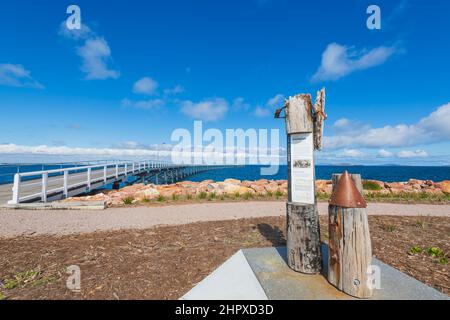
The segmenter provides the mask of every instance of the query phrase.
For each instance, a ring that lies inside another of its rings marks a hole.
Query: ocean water
[[[370,179],[379,180],[387,182],[393,182],[408,181],[409,179],[432,180],[436,182],[446,180],[450,180],[450,167],[436,167],[414,166],[324,166],[318,165],[316,168],[316,179],[331,179],[332,173],[341,173],[346,170],[351,173],[357,174],[361,174],[363,179]],[[287,179],[287,165],[280,166],[278,173],[272,176],[261,176],[260,172],[261,166],[248,166],[215,170],[202,173],[190,178],[190,180],[199,181],[207,179],[211,179],[217,181],[223,181],[224,179],[231,178],[242,180],[272,179],[276,180]]]
[[[431,180],[435,181],[450,180],[450,167],[404,166],[322,166],[316,166],[316,179],[330,179],[333,173],[342,173],[345,169],[351,173],[360,174],[363,179],[370,179],[379,180],[387,182],[402,181],[407,181],[410,179]],[[287,165],[279,167],[277,175],[267,176],[261,176],[261,166],[252,166],[232,167],[208,171],[189,177],[190,181],[200,181],[210,179],[217,181],[222,181],[228,178],[244,180],[272,179],[276,180],[287,179]],[[17,171],[17,166],[7,165],[0,165],[0,184],[9,183],[13,182],[13,176]],[[64,167],[74,167],[74,165],[68,164],[62,165],[34,165],[24,166],[20,168],[21,172],[29,172],[33,171],[57,169]]]

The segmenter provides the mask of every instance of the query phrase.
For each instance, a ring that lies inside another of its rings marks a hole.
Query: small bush
[[[253,194],[249,192],[246,192],[243,196],[245,200],[248,200],[253,198]]]
[[[5,300],[6,300],[6,298],[0,291],[0,301]]]
[[[207,193],[205,192],[201,192],[200,194],[199,192],[198,198],[201,199],[206,199],[207,197]]]
[[[34,270],[30,270],[18,274],[14,276],[14,279],[6,279],[3,284],[4,288],[8,290],[10,290],[23,285],[27,283],[32,281],[38,276],[39,272]]]
[[[193,198],[191,194],[188,194],[186,198],[188,199],[186,200],[192,200]]]
[[[19,283],[17,280],[13,279],[6,279],[4,282],[4,288],[8,290],[14,289],[14,288],[18,287]]]
[[[283,192],[282,192],[279,190],[278,189],[275,193],[276,198],[282,197],[283,196]]]
[[[397,227],[395,225],[391,225],[387,224],[389,225],[385,225],[382,227],[385,231],[389,232],[393,232],[397,230]]]
[[[216,198],[216,194],[217,193],[214,192],[210,193],[208,197],[210,201],[215,199]]]
[[[149,203],[151,200],[148,198],[143,198],[142,201],[144,203]]]
[[[367,180],[363,181],[363,189],[366,190],[371,190],[373,191],[382,190],[381,186],[375,182]]]
[[[122,200],[125,205],[131,205],[133,203],[134,199],[133,197],[127,197]]]
[[[235,198],[238,199],[242,196],[241,195],[239,192],[235,192],[234,195]]]
[[[319,200],[323,200],[323,201],[331,199],[330,198],[330,194],[325,193],[321,192],[318,192],[317,195],[317,199]]]
[[[173,195],[172,193],[172,200],[174,201],[178,201],[179,200],[179,196],[178,195],[174,193]]]
[[[434,258],[441,257],[445,256],[444,255],[444,252],[440,249],[436,247],[429,247],[427,251],[428,255]]]
[[[423,221],[417,220],[415,225],[419,228],[424,229],[425,229],[425,222]]]
[[[419,254],[423,252],[423,249],[419,246],[415,246],[411,248],[410,251],[413,254]]]
[[[444,265],[448,264],[449,262],[447,257],[442,257],[441,259],[440,257],[439,263],[440,263]]]
[[[160,195],[157,197],[157,201],[159,202],[163,202],[167,200],[166,199],[164,196]]]

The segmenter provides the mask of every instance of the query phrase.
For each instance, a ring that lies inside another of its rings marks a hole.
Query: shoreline
[[[152,184],[136,184],[127,186],[117,190],[97,190],[90,195],[74,197],[59,201],[63,203],[93,201],[105,202],[108,207],[117,207],[128,205],[171,202],[199,200],[217,201],[238,200],[266,199],[273,200],[286,199],[288,191],[288,180],[272,180],[262,179],[254,181],[231,179],[226,179],[222,181],[206,180],[200,182],[184,181],[171,184],[158,185]],[[450,203],[450,180],[438,182],[427,180],[410,179],[406,182],[394,182],[390,183],[374,180],[363,180],[364,195],[367,201],[378,200],[382,202],[443,203]],[[326,200],[330,197],[332,189],[332,180],[317,180],[315,185],[317,200]]]

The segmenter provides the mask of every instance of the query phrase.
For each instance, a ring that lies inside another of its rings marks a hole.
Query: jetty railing
[[[30,172],[16,173],[14,179],[12,190],[12,199],[8,201],[8,204],[17,204],[37,199],[45,203],[48,199],[50,195],[61,194],[62,199],[68,197],[71,190],[79,189],[75,193],[79,194],[91,191],[94,184],[98,187],[118,180],[150,170],[164,170],[182,167],[182,166],[160,161],[139,161],[137,162],[122,162],[98,164],[99,165],[80,166],[50,170],[46,170]]]

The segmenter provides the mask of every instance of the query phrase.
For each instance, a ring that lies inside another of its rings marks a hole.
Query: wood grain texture
[[[287,203],[287,241],[288,263],[289,267],[295,271],[310,274],[320,273],[322,267],[322,257],[320,245],[320,234],[319,217],[316,205],[300,205],[291,203]]]
[[[323,135],[324,123],[326,117],[325,112],[325,101],[326,99],[325,88],[324,88],[317,92],[317,94],[314,106],[314,113],[315,113],[313,126],[314,132],[314,150],[321,150],[322,148]]]
[[[328,281],[342,291],[352,296],[359,298],[368,298],[372,296],[373,291],[368,282],[369,277],[368,270],[371,265],[372,257],[371,243],[367,212],[365,208],[345,208],[329,205],[329,249],[328,272]],[[361,175],[351,175],[356,184],[358,190],[362,190]],[[336,185],[340,175],[333,175],[333,190]]]
[[[313,132],[313,108],[310,94],[300,94],[289,98],[286,109],[286,130],[287,134]]]

